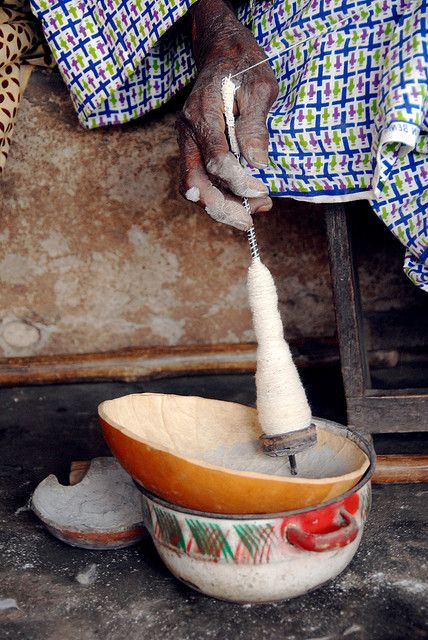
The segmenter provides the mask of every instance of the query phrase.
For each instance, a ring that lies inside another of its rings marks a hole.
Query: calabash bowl
[[[202,512],[226,514],[274,513],[304,508],[320,504],[344,493],[357,484],[369,467],[369,458],[366,451],[359,446],[348,429],[329,421],[314,419],[317,429],[317,445],[297,455],[298,476],[291,476],[287,458],[270,458],[263,453],[259,443],[261,433],[256,410],[239,404],[195,397],[148,393],[131,395],[103,402],[98,408],[103,434],[112,452],[136,482],[153,494],[173,504]]]

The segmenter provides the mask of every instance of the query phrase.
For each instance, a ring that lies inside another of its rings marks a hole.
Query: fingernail
[[[230,225],[237,229],[241,231],[248,231],[248,230],[252,225],[252,223],[247,224],[241,221],[230,220]]]
[[[185,196],[186,199],[193,202],[198,202],[200,198],[200,192],[198,187],[191,187],[186,191]]]
[[[267,168],[269,160],[268,161],[268,156],[266,152],[259,149],[254,148],[250,148],[248,152],[249,160],[252,165],[258,168]]]
[[[251,215],[247,214],[247,213],[243,207],[234,202],[230,202],[226,204],[225,210],[227,211],[227,223],[236,228],[242,231],[247,231],[252,225],[252,220]]]
[[[272,207],[273,204],[271,199],[270,198],[266,198],[262,204],[258,207],[256,211],[259,212],[265,212],[269,211]]]
[[[268,193],[268,189],[266,188],[263,190],[256,190],[249,188],[244,188],[242,192],[242,197],[251,198],[257,198],[264,197]]]

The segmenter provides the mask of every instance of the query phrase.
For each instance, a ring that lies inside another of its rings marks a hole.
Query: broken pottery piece
[[[368,456],[352,437],[351,430],[328,421],[314,418],[317,431],[317,444],[297,455],[299,475],[291,476],[287,457],[277,458],[266,456],[263,452],[259,440],[261,433],[256,410],[240,404],[196,397],[162,394],[144,393],[130,395],[104,402],[98,408],[103,433],[112,452],[136,481],[152,493],[173,504],[203,512],[229,514],[248,514],[273,513],[304,508],[322,503],[344,493],[356,485],[369,467]]]
[[[49,476],[38,485],[32,496],[31,505],[33,511],[53,535],[72,546],[90,549],[115,549],[129,546],[139,541],[145,534],[143,520],[141,496],[130,477],[115,459],[110,457],[102,457],[92,460],[86,473],[80,481],[72,486],[61,485],[55,475]]]

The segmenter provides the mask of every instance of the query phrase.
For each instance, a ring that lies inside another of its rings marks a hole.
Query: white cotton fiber
[[[260,424],[265,434],[272,435],[304,429],[311,424],[311,412],[302,383],[292,358],[289,346],[284,338],[283,327],[278,307],[278,297],[274,281],[270,272],[260,259],[255,258],[248,269],[248,290],[250,306],[252,311],[254,328],[258,345],[257,354],[256,386],[257,392],[257,409]]]

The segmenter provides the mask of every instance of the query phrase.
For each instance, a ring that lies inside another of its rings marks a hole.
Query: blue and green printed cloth
[[[376,213],[406,247],[404,271],[417,286],[428,291],[428,6],[425,0],[256,0],[243,3],[239,9],[239,18],[249,27],[269,58],[280,85],[279,95],[268,117],[270,136],[270,167],[266,170],[250,170],[268,184],[272,195],[316,202],[342,202],[367,198]],[[45,34],[73,100],[80,122],[88,128],[127,122],[161,106],[192,79],[196,72],[189,39],[182,22],[177,24],[194,0],[31,0],[34,13],[41,19]]]

